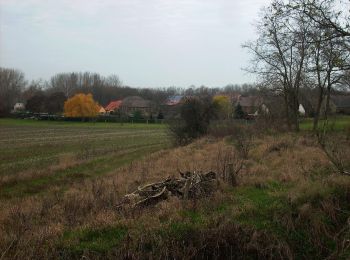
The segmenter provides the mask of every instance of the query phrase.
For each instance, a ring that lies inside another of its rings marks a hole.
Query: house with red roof
[[[101,106],[99,108],[99,114],[102,115],[106,114],[106,110]]]
[[[120,100],[115,100],[117,101],[112,101],[105,107],[106,113],[114,113],[118,111],[122,104],[122,101]]]

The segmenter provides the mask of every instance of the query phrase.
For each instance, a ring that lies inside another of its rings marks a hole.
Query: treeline
[[[212,96],[220,92],[230,93],[237,92],[249,94],[255,94],[259,91],[256,86],[252,84],[234,85],[228,85],[222,88],[211,88],[203,86],[198,87],[192,86],[185,88],[176,87],[158,88],[136,88],[123,85],[118,76],[112,75],[105,77],[97,73],[85,72],[60,73],[53,76],[47,81],[39,80],[27,81],[23,72],[15,69],[4,68],[0,68],[0,115],[4,116],[10,113],[15,103],[20,102],[25,104],[27,109],[32,112],[40,112],[57,113],[63,111],[63,105],[64,101],[78,93],[91,93],[93,97],[100,105],[105,106],[111,101],[115,100],[119,100],[129,96],[140,96],[147,100],[151,100],[156,105],[160,105],[170,96],[176,95],[195,96]]]
[[[269,90],[283,97],[284,104],[283,108],[289,129],[299,130],[299,107],[302,95],[302,90],[313,90],[308,93],[315,93],[316,99],[314,110],[314,129],[317,128],[322,106],[326,106],[324,115],[326,118],[330,111],[330,98],[333,88],[340,86],[349,86],[350,54],[350,1],[324,0],[274,0],[269,6],[264,9],[257,25],[258,39],[244,45],[253,55],[251,65],[247,70],[259,76],[260,84]]]

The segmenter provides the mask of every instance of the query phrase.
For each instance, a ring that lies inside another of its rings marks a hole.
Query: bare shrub
[[[262,114],[257,117],[255,121],[254,128],[259,132],[269,132],[273,131],[280,132],[285,132],[288,128],[286,121],[283,116],[270,114]],[[276,110],[278,110],[277,107]]]
[[[287,142],[283,140],[282,141],[278,141],[270,144],[270,145],[267,150],[267,153],[278,152],[285,150],[290,147],[290,144]]]
[[[233,139],[233,143],[240,156],[244,159],[248,159],[249,152],[252,147],[252,145],[253,137],[255,133],[252,127],[246,126],[238,126],[233,133],[232,137]]]
[[[273,138],[267,145],[265,153],[268,154],[276,152],[281,152],[293,147],[295,146],[296,140],[295,140],[289,136],[285,136],[282,138]]]
[[[220,138],[229,136],[229,141],[233,143],[239,154],[242,158],[247,159],[249,154],[249,150],[250,150],[252,146],[253,136],[258,134],[256,130],[254,129],[252,125],[245,125],[240,121],[221,121],[216,124],[210,127],[209,134],[212,136]]]
[[[333,126],[329,126],[327,119],[324,124],[316,133],[317,139],[320,146],[330,161],[335,167],[340,174],[346,175],[350,175],[350,171],[348,170],[350,158],[349,151],[350,143],[346,136],[332,131]]]
[[[244,163],[244,160],[237,152],[233,147],[219,147],[217,151],[216,152],[216,167],[218,171],[218,173],[222,180],[229,183],[233,186],[237,186],[237,176],[243,167]]]
[[[219,127],[212,128],[210,133],[217,137],[221,137],[224,135],[229,135],[228,141],[233,144],[233,147],[226,146],[218,149],[216,157],[216,167],[221,175],[223,180],[229,183],[233,186],[237,186],[237,176],[244,166],[244,161],[248,159],[249,153],[252,147],[253,141],[254,131],[252,127],[248,125],[242,125],[236,122],[229,122],[227,121],[222,131]]]
[[[219,120],[211,123],[208,134],[212,136],[217,138],[221,138],[232,135],[236,130],[237,126],[237,121],[227,120],[223,120],[219,121]]]

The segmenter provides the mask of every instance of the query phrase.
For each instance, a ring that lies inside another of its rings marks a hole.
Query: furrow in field
[[[55,154],[43,156],[44,155],[36,156],[20,160],[16,160],[15,162],[0,163],[0,175],[3,174],[11,173],[11,171],[15,171],[17,169],[22,169],[23,165],[27,167],[34,168],[37,166],[42,166],[41,164],[45,163],[56,164],[60,156],[64,155],[64,153],[58,153],[60,154],[55,153]],[[132,148],[151,146],[157,144],[164,144],[167,142],[164,140],[158,140],[155,142],[148,142],[135,144],[131,144],[123,146],[118,146],[106,148],[97,148],[87,149],[86,151],[82,151],[80,156],[84,158],[84,152],[89,156],[95,155],[96,156],[101,155],[105,155],[109,153],[117,153],[120,151],[127,151]],[[79,150],[74,155],[79,157]]]
[[[136,144],[141,144],[147,142],[157,141],[161,142],[168,139],[166,137],[163,133],[159,135],[141,136],[136,136],[131,138],[127,137],[122,137],[91,139],[82,139],[76,138],[75,140],[71,140],[63,142],[56,142],[36,143],[25,145],[14,145],[10,146],[6,149],[2,149],[0,152],[0,164],[5,162],[10,161],[28,158],[36,156],[48,155],[56,153],[85,151],[87,149],[117,149],[115,148],[121,149],[126,146]]]
[[[145,155],[158,150],[164,148],[164,144],[155,144],[144,147],[140,147],[129,150],[121,151],[118,155],[112,154],[114,155],[100,157],[83,164],[71,167],[67,169],[59,170],[51,173],[47,176],[42,176],[38,179],[23,180],[19,182],[14,182],[11,184],[2,186],[0,190],[0,197],[5,199],[9,198],[33,195],[40,193],[44,193],[53,186],[59,187],[63,189],[68,185],[70,185],[85,178],[90,178],[107,173],[120,167],[132,161]]]
[[[38,134],[63,133],[87,132],[124,132],[136,131],[140,132],[155,131],[162,131],[162,129],[156,128],[143,129],[137,128],[119,126],[102,128],[98,127],[78,127],[80,128],[75,127],[69,128],[71,127],[53,127],[47,128],[30,127],[24,126],[23,128],[19,126],[13,127],[0,126],[0,140],[2,136],[15,135],[19,135]]]
[[[7,149],[24,148],[35,146],[56,145],[76,143],[87,143],[95,141],[106,141],[104,142],[113,141],[123,140],[126,138],[130,139],[131,143],[139,138],[152,138],[156,137],[161,138],[165,138],[167,134],[161,133],[151,133],[153,134],[143,135],[139,134],[131,135],[111,135],[93,136],[85,135],[87,136],[82,136],[58,137],[54,139],[44,139],[32,142],[29,140],[25,142],[13,141],[12,143],[0,144],[4,149],[9,150]],[[1,150],[0,153],[1,155]]]
[[[87,137],[91,137],[108,136],[108,135],[115,136],[124,136],[128,135],[130,136],[135,135],[133,136],[148,135],[157,134],[161,132],[157,131],[154,131],[150,130],[152,131],[133,131],[136,133],[130,133],[130,131],[126,132],[111,132],[95,133],[91,133],[84,131],[84,132],[72,134],[72,133],[65,135],[63,135],[60,133],[53,134],[48,136],[49,135],[35,137],[31,135],[26,135],[26,137],[22,137],[14,136],[16,138],[5,139],[1,139],[0,137],[0,143],[15,142],[34,142],[51,140],[64,139],[68,137],[68,138],[73,139],[77,137],[83,138]],[[56,135],[58,134],[59,136]]]

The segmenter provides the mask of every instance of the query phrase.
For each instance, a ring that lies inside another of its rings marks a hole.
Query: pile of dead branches
[[[169,177],[163,181],[155,183],[147,184],[147,185],[138,187],[135,191],[129,194],[125,195],[124,199],[120,206],[128,205],[132,207],[142,207],[156,204],[160,201],[164,200],[171,196],[175,196],[181,199],[199,198],[207,196],[211,193],[216,189],[217,181],[217,175],[213,172],[209,172],[205,174],[193,172],[185,172],[187,173],[182,173],[180,178]]]

